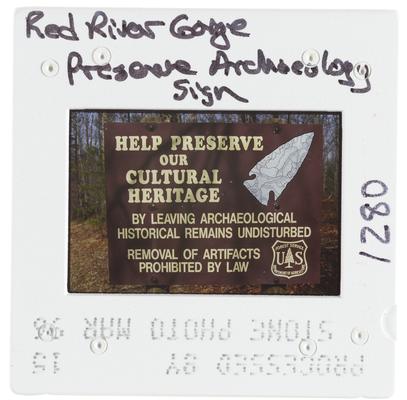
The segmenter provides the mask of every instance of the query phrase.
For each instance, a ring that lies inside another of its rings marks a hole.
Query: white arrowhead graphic
[[[309,132],[296,137],[280,146],[261,160],[250,170],[249,175],[255,175],[254,179],[243,181],[245,186],[261,204],[266,205],[268,204],[270,192],[274,192],[275,200],[277,200],[288,184],[295,176],[307,155],[314,136],[314,132]]]

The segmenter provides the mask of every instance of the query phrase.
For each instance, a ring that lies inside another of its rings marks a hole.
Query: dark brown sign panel
[[[156,124],[128,123],[108,123],[104,135],[107,196],[107,222],[110,283],[115,284],[173,285],[186,284],[217,285],[285,284],[318,283],[320,278],[320,235],[322,180],[322,125],[285,125],[214,123],[160,123]]]

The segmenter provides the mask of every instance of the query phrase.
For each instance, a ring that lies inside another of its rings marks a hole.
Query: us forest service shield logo
[[[271,267],[271,271],[275,276],[287,278],[288,279],[304,275],[308,269],[306,254],[308,247],[304,240],[294,241],[284,241],[278,240],[272,245],[273,259]]]

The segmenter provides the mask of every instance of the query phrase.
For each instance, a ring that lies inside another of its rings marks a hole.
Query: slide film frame
[[[209,395],[362,396],[386,397],[392,393],[395,327],[394,284],[394,231],[396,118],[396,17],[393,12],[375,11],[176,10],[120,9],[26,9],[18,9],[15,18],[13,224],[12,387],[18,393]],[[69,112],[77,109],[205,111],[210,110],[235,111],[321,111],[340,112],[342,116],[341,247],[341,290],[339,296],[261,296],[134,294],[72,294],[67,291]],[[95,71],[91,81],[82,73],[75,74],[71,85],[67,72],[68,54],[79,53],[86,65],[102,65],[109,56],[113,65],[129,65],[135,58],[147,63],[186,58],[199,72],[189,82],[230,87],[241,99],[226,94],[209,105],[191,95],[175,98],[174,82],[179,76],[121,81],[101,78]],[[282,57],[291,68],[290,73],[243,75],[209,74],[208,67],[218,48],[211,43],[209,29],[202,35],[183,41],[171,27],[176,17],[185,14],[189,17],[177,21],[178,26],[213,20],[230,22],[228,57],[235,60],[256,59],[256,50],[260,49],[277,60]],[[117,21],[163,21],[154,39],[113,38],[96,35],[89,37],[87,25],[98,11]],[[293,61],[314,62],[317,54],[320,67],[326,52],[335,65],[313,77],[293,72]],[[67,40],[61,36],[73,34],[66,29],[73,21],[78,40]],[[27,29],[27,21],[34,22],[40,31]],[[236,32],[249,32],[250,36],[231,34],[233,26]],[[342,68],[342,76],[333,76],[337,68]]]

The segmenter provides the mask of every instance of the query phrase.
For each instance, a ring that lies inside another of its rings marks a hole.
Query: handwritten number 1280
[[[390,212],[390,208],[387,202],[380,201],[374,204],[366,203],[360,207],[360,213],[364,221],[370,221],[376,218],[389,216]],[[384,244],[390,243],[390,229],[387,224],[383,224],[383,232],[378,232],[369,226],[362,227],[360,233],[360,239],[361,243],[367,243],[369,236],[374,239]],[[379,180],[370,180],[363,184],[361,190],[362,196],[365,198],[377,198],[386,195],[388,189],[386,184]],[[362,256],[368,257],[375,260],[383,262],[390,262],[390,260],[364,251],[358,252]]]

